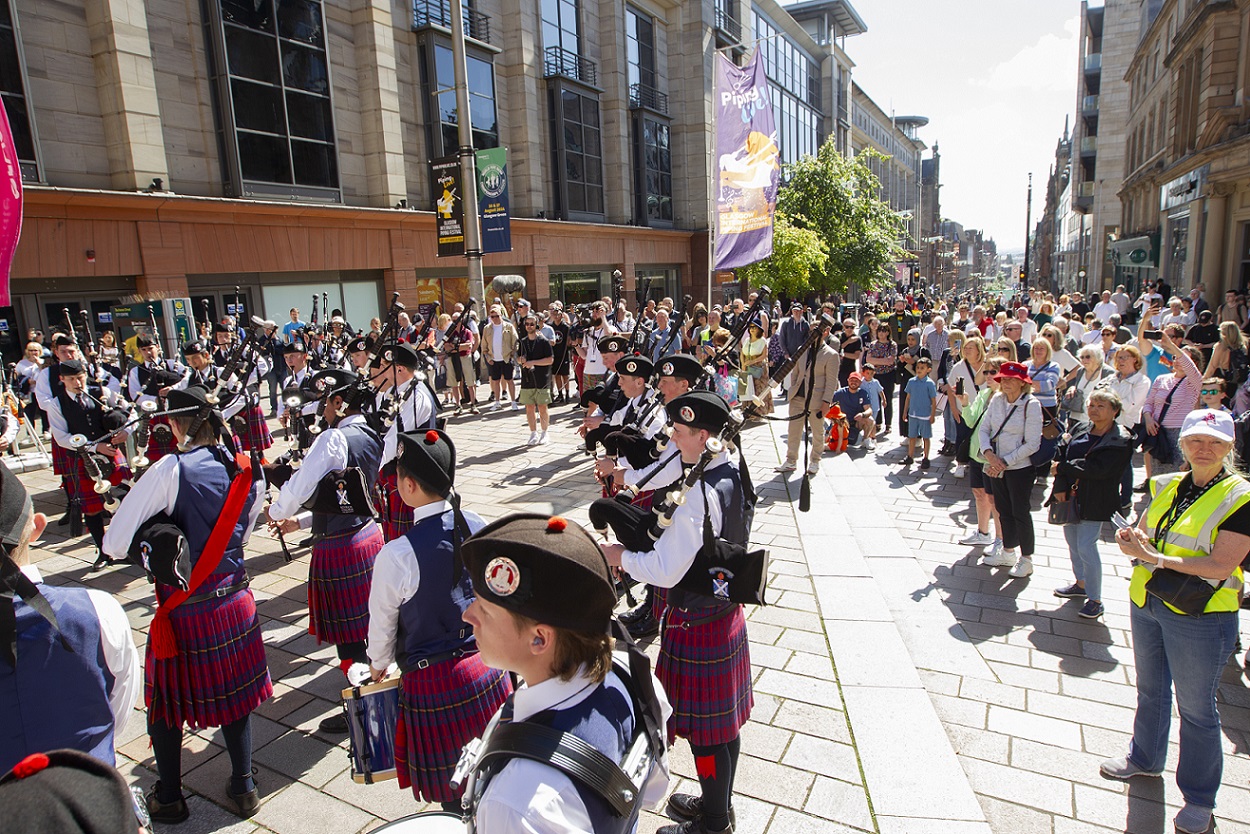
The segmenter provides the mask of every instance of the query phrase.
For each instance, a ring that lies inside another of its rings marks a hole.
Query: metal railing
[[[667,94],[645,84],[635,83],[630,86],[629,95],[629,107],[634,108],[645,107],[665,115],[669,114]]]
[[[581,56],[574,52],[555,46],[546,48],[544,52],[544,77],[562,76],[593,85],[597,83],[597,68],[595,62],[591,59]]]
[[[1102,58],[1101,53],[1092,53],[1085,56],[1084,63],[1084,70],[1091,73],[1100,71],[1102,66]]]
[[[431,26],[436,26],[451,30],[451,16],[450,3],[445,0],[413,0],[413,30]],[[490,43],[490,16],[465,5],[462,9],[463,22],[466,36],[483,43]]]
[[[725,35],[734,43],[741,43],[742,35],[742,24],[726,10],[719,7],[715,9],[715,25],[716,29]]]
[[[1083,155],[1094,154],[1097,150],[1097,137],[1089,136],[1085,137],[1082,137],[1080,143],[1080,151]]]
[[[1076,196],[1080,198],[1092,198],[1094,194],[1095,185],[1094,181],[1085,181],[1076,185]]]
[[[1099,108],[1099,95],[1089,95],[1084,97],[1082,104],[1082,114],[1094,114],[1098,112]]]

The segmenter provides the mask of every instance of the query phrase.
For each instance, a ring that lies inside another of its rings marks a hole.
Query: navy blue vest
[[[462,615],[475,598],[469,573],[462,567],[458,583],[452,584],[454,513],[449,510],[439,515],[427,517],[416,523],[405,535],[414,553],[420,569],[420,579],[417,592],[399,607],[397,658],[401,670],[408,671],[416,667],[420,660],[462,648],[472,648],[475,643],[471,626],[463,621]],[[475,533],[486,525],[475,513],[464,512],[465,519],[471,533]]]
[[[542,711],[527,721],[574,735],[586,741],[610,760],[619,763],[623,760],[634,735],[634,718],[629,696],[619,690],[600,685],[582,702],[568,709]],[[607,801],[578,780],[570,778],[588,812],[594,834],[626,834],[637,828],[639,804],[635,805],[633,813],[627,817],[616,817]]]
[[[65,649],[47,621],[21,600],[0,599],[0,604],[14,604],[17,630],[16,669],[0,661],[0,753],[0,772],[6,772],[29,753],[69,748],[85,752],[109,764],[114,764],[114,718],[107,695],[115,682],[104,661],[98,617],[85,589],[38,585],[50,604],[72,652]]]
[[[731,543],[747,545],[753,518],[754,502],[748,503],[742,487],[738,469],[730,460],[704,472],[702,480],[706,487],[706,497],[709,502],[716,501],[720,507],[722,523],[719,531],[713,530],[715,537]],[[713,598],[674,588],[668,591],[668,604],[676,608],[691,609],[714,606],[723,607],[724,603]],[[703,519],[699,518],[697,522],[701,534]],[[696,484],[692,489],[703,490],[703,484]]]
[[[360,468],[364,475],[364,483],[370,488],[377,482],[382,452],[382,443],[378,436],[377,432],[362,421],[337,429],[344,434],[348,445],[348,457],[346,469]],[[331,535],[357,528],[371,518],[371,514],[367,515],[335,514],[333,515],[313,512],[312,529],[314,533]]]
[[[59,388],[54,390],[70,434],[82,434],[91,440],[103,436],[103,411],[97,403],[89,398],[87,408],[83,407],[76,398],[69,396],[62,383]],[[103,395],[99,386],[89,384],[88,392],[98,398]]]
[[[172,517],[187,538],[193,565],[200,557],[224,504],[231,482],[231,476],[226,466],[228,454],[224,447],[216,445],[199,447],[180,455],[179,493]],[[252,494],[234,529],[224,555],[214,575],[220,577],[236,575],[234,581],[241,581],[245,577],[243,539],[250,518],[249,509],[257,499],[257,485],[253,483]]]

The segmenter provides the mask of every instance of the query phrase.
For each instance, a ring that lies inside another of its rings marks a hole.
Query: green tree
[[[853,159],[839,153],[831,138],[823,144],[816,156],[806,156],[786,166],[787,181],[778,197],[778,214],[785,213],[797,226],[814,231],[823,239],[828,255],[823,268],[811,269],[809,286],[823,297],[844,292],[852,285],[867,290],[889,285],[893,280],[892,264],[909,256],[899,243],[908,234],[903,220],[878,198],[881,184],[865,162],[869,158],[886,158],[869,149]]]
[[[751,287],[769,286],[774,297],[802,298],[811,290],[810,279],[811,274],[822,274],[827,268],[828,250],[823,237],[802,218],[792,219],[779,209],[775,214],[773,234],[773,254],[766,259],[736,270],[739,278],[745,278]]]

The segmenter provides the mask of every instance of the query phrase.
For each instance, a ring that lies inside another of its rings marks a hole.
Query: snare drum
[[[399,677],[383,681],[344,689],[342,694],[348,726],[352,778],[356,783],[370,784],[396,777],[394,742],[399,706]]]
[[[443,811],[428,811],[402,818],[374,829],[374,834],[381,832],[389,832],[389,834],[464,834],[467,826],[460,816]]]

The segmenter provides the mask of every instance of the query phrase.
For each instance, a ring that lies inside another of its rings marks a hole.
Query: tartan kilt
[[[181,605],[170,613],[170,620],[178,645],[178,655],[166,660],[155,658],[149,641],[145,659],[145,700],[151,722],[163,721],[172,726],[186,725],[194,729],[226,725],[244,717],[272,695],[273,690],[254,598],[250,589],[245,588],[226,597]],[[241,581],[241,573],[211,575],[196,591],[197,595]],[[157,585],[158,599],[163,600],[174,592],[172,587]]]
[[[326,536],[314,544],[311,556],[308,589],[308,603],[310,616],[309,631],[320,642],[339,644],[366,641],[368,628],[368,603],[375,557],[385,543],[380,528],[371,520],[354,532]]]
[[[242,450],[250,452],[253,448],[264,450],[273,445],[273,439],[262,408],[258,402],[250,406],[245,410],[247,429],[242,439]]]
[[[162,441],[158,438],[160,433],[153,431],[157,425],[171,426],[168,416],[162,415],[151,419],[149,425],[149,441],[145,453],[150,462],[154,463],[162,457],[175,451],[177,443],[170,428],[168,440]]]
[[[403,535],[414,526],[414,508],[408,506],[400,496],[397,486],[397,475],[392,471],[390,474],[380,474],[378,482],[382,500],[386,505],[378,508],[383,520],[383,533],[385,541],[389,542]]]
[[[94,491],[95,482],[88,474],[84,463],[79,455],[75,454],[72,461],[73,466],[64,478],[63,485],[71,500],[76,497],[79,499],[82,512],[87,515],[98,514],[104,510],[104,496]],[[130,476],[130,470],[125,464],[124,454],[119,451],[114,454],[114,469],[106,478],[114,487]]]
[[[670,745],[675,737],[687,738],[692,745],[710,746],[729,742],[738,736],[741,727],[749,718],[753,703],[753,694],[748,639],[743,611],[740,605],[732,613],[712,622],[682,627],[683,623],[707,616],[711,612],[707,607],[689,610],[669,608],[665,616],[656,675],[664,687],[674,711],[667,726]]]
[[[449,782],[464,746],[481,735],[487,724],[511,692],[511,682],[506,672],[485,667],[476,651],[465,657],[447,660],[424,669],[408,671],[402,677],[399,693],[399,710],[394,742],[397,779],[401,788],[411,788],[418,801],[445,802],[457,800],[462,792],[451,789]]]
[[[54,440],[51,444],[52,460],[53,470],[54,474],[64,476],[74,471],[74,463],[77,456],[74,451],[63,447]]]

